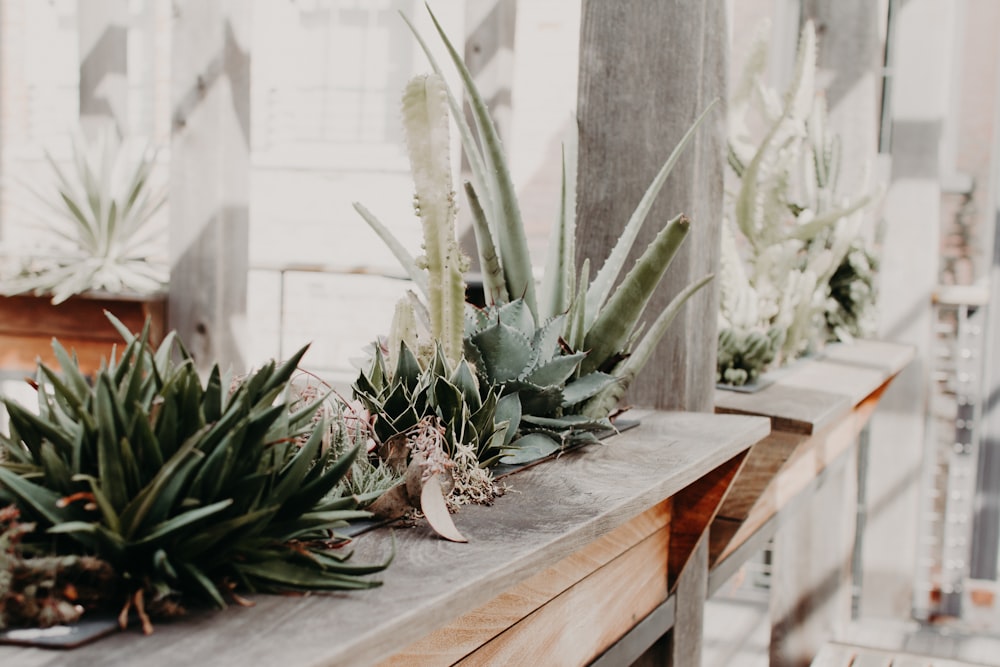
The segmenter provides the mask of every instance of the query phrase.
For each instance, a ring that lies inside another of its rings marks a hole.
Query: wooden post
[[[182,0],[175,4],[173,57],[170,230],[171,262],[169,323],[185,340],[203,371],[216,361],[239,372],[244,362],[239,343],[245,331],[248,242],[250,123],[250,59],[249,48],[250,4],[236,0]]]
[[[86,134],[92,135],[100,125],[110,122],[121,137],[127,132],[127,98],[128,94],[127,63],[128,0],[88,0],[79,4],[77,20],[78,24],[80,65],[79,80],[79,111],[81,127]]]
[[[726,97],[726,63],[728,55],[725,3],[720,0],[679,0],[672,2],[633,0],[612,3],[584,0],[582,9],[578,114],[580,129],[578,191],[578,261],[590,256],[593,274],[613,246],[630,215],[667,156],[697,116],[713,99]],[[636,243],[635,258],[667,220],[684,211],[691,220],[691,232],[646,311],[658,313],[673,296],[692,281],[717,270],[723,198],[724,104],[720,105],[700,130],[663,188]],[[698,293],[671,327],[647,368],[640,374],[629,395],[630,403],[666,409],[712,410],[715,380],[717,288],[713,283]]]
[[[771,635],[769,664],[778,667],[807,667],[824,643],[839,635],[851,619],[851,559],[855,536],[855,500],[857,496],[857,448],[851,445],[823,474],[823,479],[815,492],[803,496],[792,512],[782,515],[774,538],[770,597]]]
[[[510,134],[512,107],[513,54],[515,38],[517,0],[468,0],[465,4],[465,44],[462,57],[474,79],[477,88],[490,109],[490,113],[502,141],[506,141]],[[462,231],[460,241],[461,246],[471,261],[474,273],[480,269],[474,234],[467,207],[462,207],[460,211]],[[471,180],[471,168],[463,150],[461,158],[462,182]],[[465,118],[471,127],[474,123],[470,109],[465,105]],[[477,293],[472,295],[475,300],[485,298]]]
[[[680,0],[672,2],[629,0],[616,3],[586,0],[582,4],[578,111],[579,133],[577,260],[595,258],[594,274],[617,240],[621,230],[668,155],[697,116],[714,98],[726,99],[727,36],[725,6],[721,0]],[[718,269],[723,190],[724,104],[705,123],[661,191],[631,256],[636,257],[667,220],[684,211],[692,221],[691,232],[646,311],[657,314],[688,283]],[[713,410],[716,355],[717,286],[711,285],[693,298],[682,315],[678,317],[630,392],[629,402],[658,408],[709,411]],[[675,665],[698,665],[699,655],[690,648],[700,646],[707,575],[707,544],[703,539],[678,579],[677,609],[683,609],[669,643],[659,642],[643,660],[659,663],[666,649]]]
[[[509,136],[511,108],[514,40],[517,0],[470,0],[465,3],[466,40],[464,50],[464,60],[474,78],[478,89],[489,107],[491,115],[502,139]],[[467,114],[470,125],[473,119]]]

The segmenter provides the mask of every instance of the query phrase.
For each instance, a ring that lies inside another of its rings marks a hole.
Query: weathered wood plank
[[[981,667],[981,663],[930,655],[924,655],[911,651],[900,651],[849,644],[837,641],[825,644],[811,663],[811,667]]]
[[[741,521],[745,519],[764,492],[787,462],[799,444],[804,441],[805,437],[775,431],[768,437],[752,446],[738,475],[739,483],[732,487],[718,511],[718,516],[732,520]]]
[[[79,71],[79,110],[81,126],[84,132],[93,135],[104,124],[110,124],[120,137],[127,133],[128,86],[127,71],[127,37],[129,17],[129,0],[89,0],[77,13],[80,66]]]
[[[75,297],[55,306],[46,297],[23,296],[0,297],[0,333],[27,336],[38,335],[50,337],[74,336],[120,343],[122,338],[104,314],[105,310],[112,312],[125,324],[137,331],[141,330],[146,316],[152,318],[151,326],[163,328],[166,297],[157,297],[148,300],[94,296]]]
[[[727,48],[725,3],[690,0],[666,3],[653,0],[602,1],[586,0],[582,4],[578,102],[579,140],[577,259],[591,258],[593,275],[617,240],[626,222],[670,152],[697,116],[716,98],[725,98]],[[723,199],[724,113],[721,106],[708,118],[664,185],[632,252],[628,267],[665,222],[683,211],[692,220],[691,231],[649,305],[647,313],[660,312],[674,295],[693,281],[717,270]],[[634,404],[667,409],[711,410],[716,352],[717,289],[713,284],[696,295],[670,328],[653,358],[631,389],[629,398]]]
[[[778,371],[774,383],[755,393],[744,393],[721,389],[715,393],[716,412],[739,414],[754,414],[772,417],[773,429],[810,435],[819,431],[841,418],[855,405],[901,371],[914,357],[914,350],[912,346],[876,341],[857,341],[849,345],[830,345],[820,358],[799,360],[789,367]]]
[[[170,172],[170,327],[178,331],[201,370],[207,370],[215,362],[239,372],[245,364],[239,342],[246,332],[246,314],[249,235],[250,143],[250,3],[231,0],[180,0],[173,4],[172,95],[172,126]]]
[[[703,535],[693,551],[688,566],[684,568],[679,578],[676,595],[678,602],[674,627],[670,635],[670,664],[674,667],[700,667],[704,619],[704,607],[707,596],[708,562],[708,535]]]
[[[292,598],[259,595],[256,608],[196,614],[174,623],[160,625],[153,636],[142,639],[134,630],[64,654],[34,649],[0,648],[0,662],[32,667],[133,664],[139,650],[145,665],[201,664],[210,659],[219,667],[253,664],[338,664],[375,665],[441,627],[482,606],[671,497],[749,447],[769,431],[767,419],[690,413],[641,413],[642,425],[595,446],[566,454],[558,460],[524,470],[508,479],[513,489],[491,507],[465,507],[455,518],[456,525],[471,541],[467,544],[447,543],[435,538],[425,526],[395,531],[396,560],[381,577],[385,585],[375,590]],[[356,543],[354,559],[365,562],[386,557],[394,538],[385,530],[363,535]]]
[[[826,644],[816,656],[812,663],[812,667],[850,667],[857,652],[851,647],[835,644]]]
[[[830,345],[821,359],[803,360],[782,372],[772,385],[752,394],[723,390],[717,392],[717,411],[724,413],[761,414],[772,419],[772,434],[751,448],[746,462],[729,489],[712,528],[710,540],[710,562],[713,567],[729,556],[805,487],[818,471],[848,447],[867,421],[889,383],[914,357],[912,346],[876,341],[859,341],[850,345]]]
[[[887,383],[864,401],[846,417],[819,434],[807,439],[799,435],[774,431],[768,436],[768,440],[780,442],[778,446],[785,449],[792,447],[795,451],[764,491],[724,549],[720,551],[713,562],[713,566],[728,557],[759,528],[784,508],[807,487],[817,474],[852,446],[861,430],[870,418]],[[733,486],[740,482],[736,479]]]
[[[410,666],[450,664],[471,653],[527,616],[640,543],[670,525],[671,501],[664,501],[543,572],[537,574],[478,609],[433,632],[383,663],[389,665]],[[666,547],[658,556],[658,561],[650,564],[655,571],[666,567]]]
[[[673,519],[671,529],[671,542],[669,556],[669,572],[672,591],[677,583],[693,553],[701,544],[709,526],[715,517],[721,501],[745,460],[745,451],[723,464],[674,496],[673,501]]]
[[[770,642],[770,664],[776,667],[806,667],[827,640],[839,634],[849,623],[851,615],[851,568],[856,522],[857,476],[857,447],[847,447],[837,460],[825,466],[823,479],[813,492],[797,499],[793,506],[778,517],[778,528],[773,539],[770,602],[771,629]]]
[[[716,393],[715,412],[730,414],[750,414],[770,417],[774,430],[809,435],[833,423],[847,413],[851,406],[850,400],[845,396],[821,390],[787,386],[782,384],[774,384],[756,393],[748,393],[720,390]]]
[[[664,557],[669,548],[670,534],[669,527],[664,527],[608,564],[565,591],[457,664],[465,666],[534,664],[572,667],[590,662],[626,633],[638,621],[667,599],[667,563]]]

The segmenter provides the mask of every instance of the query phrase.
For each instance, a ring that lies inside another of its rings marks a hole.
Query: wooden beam
[[[465,7],[466,40],[464,50],[464,60],[475,81],[477,88],[486,102],[501,139],[509,137],[512,108],[513,55],[515,35],[517,0],[466,0]],[[467,110],[467,119],[471,126],[473,120]]]
[[[250,3],[233,0],[182,0],[175,4],[173,41],[170,233],[171,261],[169,323],[184,338],[202,371],[216,361],[239,372],[245,366],[240,341],[246,330],[246,287],[248,264],[250,117],[250,54],[249,49]]]
[[[580,132],[578,186],[578,263],[588,256],[599,263],[590,270],[595,274],[650,182],[685,131],[713,99],[726,97],[726,64],[728,55],[725,3],[718,0],[682,0],[668,3],[651,0],[604,1],[585,0],[582,5],[578,115]],[[721,105],[707,120],[663,188],[638,239],[633,260],[667,220],[682,212],[692,220],[691,232],[647,310],[658,313],[685,285],[717,269],[720,238],[724,146],[724,110]],[[650,407],[711,411],[713,403],[716,351],[717,287],[712,284],[696,295],[668,332],[647,368],[641,373],[629,396],[633,403]]]
[[[79,82],[79,111],[81,127],[88,136],[93,136],[99,127],[108,124],[114,127],[120,137],[127,133],[127,106],[128,91],[127,68],[127,41],[129,10],[129,0],[88,0],[79,4],[77,13],[80,63]]]

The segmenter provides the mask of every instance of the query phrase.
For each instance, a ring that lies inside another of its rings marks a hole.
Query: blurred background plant
[[[730,102],[728,162],[737,181],[728,194],[722,241],[717,382],[738,386],[755,380],[763,370],[820,350],[828,338],[828,312],[835,337],[862,333],[855,325],[874,297],[874,265],[867,260],[873,256],[862,234],[865,212],[877,197],[876,187],[848,196],[838,191],[841,157],[840,139],[828,130],[826,102],[815,90],[816,38],[813,24],[807,21],[801,33],[795,69],[791,83],[782,96],[763,82],[767,64],[767,43],[762,30]],[[832,296],[831,281],[837,276],[837,296]]]
[[[168,279],[167,265],[154,261],[166,230],[156,215],[166,200],[166,188],[154,186],[153,172],[157,152],[135,139],[121,139],[112,126],[99,127],[91,139],[78,130],[72,137],[70,165],[64,167],[46,150],[45,157],[50,170],[51,183],[21,183],[33,196],[35,206],[30,213],[40,219],[52,242],[47,254],[9,260],[0,279],[0,293],[7,295],[26,293],[52,296],[53,303],[57,304],[76,294],[88,291],[113,293],[151,294],[164,290]]]

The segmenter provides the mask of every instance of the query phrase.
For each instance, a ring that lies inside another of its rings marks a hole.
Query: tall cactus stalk
[[[414,200],[415,210],[422,223],[425,254],[421,263],[427,274],[427,297],[432,337],[439,342],[450,364],[457,364],[462,354],[462,337],[464,329],[464,309],[465,285],[463,275],[465,261],[458,246],[455,231],[456,207],[451,175],[447,100],[443,79],[434,74],[415,77],[408,83],[402,98],[403,124],[416,192]]]

